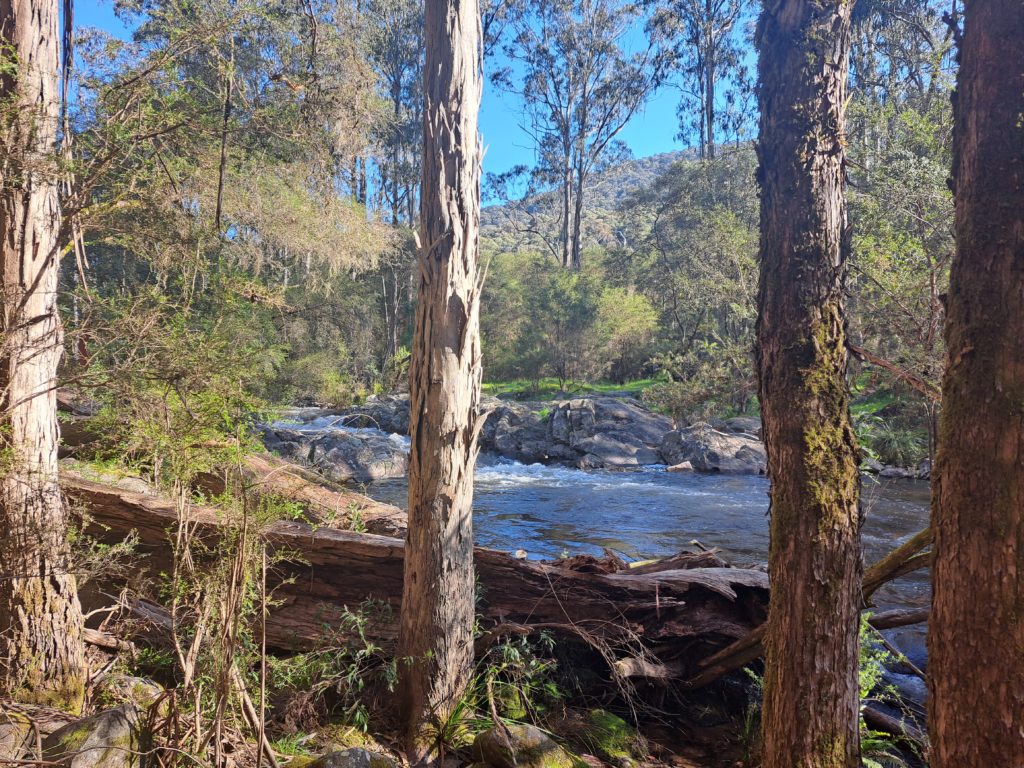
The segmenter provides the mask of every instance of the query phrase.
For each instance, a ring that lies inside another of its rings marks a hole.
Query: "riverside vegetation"
[[[1019,82],[1024,15],[1010,0],[970,0],[964,13],[929,0],[629,3],[616,0],[193,0],[122,0],[114,9],[126,32],[74,27],[73,4],[49,0],[13,0],[1,9],[3,417],[0,421],[0,764],[108,768],[202,765],[373,768],[426,765],[540,768],[990,766],[1020,754],[1021,701],[1020,614],[989,561],[1012,573],[1020,525],[1020,219],[1023,203]],[[480,449],[513,459],[608,470],[661,464],[772,475],[772,603],[764,569],[735,567],[711,550],[629,563],[613,552],[540,563],[472,547],[472,470]],[[859,470],[940,481],[933,525],[862,570],[859,543]],[[927,610],[868,611],[881,585],[934,562],[937,576],[931,669],[899,656],[878,630],[926,621]],[[477,108],[484,75],[528,122],[535,163],[481,179]],[[656,93],[680,92],[678,153],[633,159],[619,134]],[[354,425],[409,435],[411,444],[327,441],[274,423],[293,406],[326,408]],[[408,473],[409,510],[374,502],[347,485]],[[936,696],[930,722],[887,681],[896,666],[928,680]],[[982,647],[1003,661],[975,680],[971,669]],[[971,527],[972,499],[986,500],[984,524]],[[976,710],[991,701],[992,743]],[[969,644],[956,631],[961,614],[971,616]]]

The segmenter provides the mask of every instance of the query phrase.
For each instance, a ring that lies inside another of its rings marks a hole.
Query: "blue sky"
[[[520,106],[516,97],[498,92],[487,82],[481,107],[480,126],[484,144],[487,148],[483,164],[485,173],[501,173],[518,164],[532,165],[533,155],[530,137],[520,127],[521,113]],[[620,134],[620,138],[629,146],[634,156],[641,157],[684,148],[674,137],[677,132],[676,106],[679,96],[677,90],[665,87],[650,100],[643,111],[636,115]],[[122,37],[127,37],[129,33],[115,16],[112,0],[87,0],[75,4],[75,25],[81,27],[97,27]]]

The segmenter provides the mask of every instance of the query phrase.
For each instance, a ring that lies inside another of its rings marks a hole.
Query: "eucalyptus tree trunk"
[[[935,538],[933,556],[933,596],[929,640],[931,765],[935,768],[982,768],[1024,765],[1024,667],[1021,656],[1024,645],[1024,296],[1024,5],[1018,0],[969,0],[965,5],[954,121],[954,167],[957,245],[951,273],[945,334],[948,360],[944,381],[932,509]]]
[[[476,460],[481,374],[478,260],[481,156],[477,121],[482,88],[480,21],[478,0],[427,0],[425,9],[424,142],[421,205],[418,303],[410,373],[411,406],[408,531],[399,639],[400,700],[408,749],[413,762],[429,761],[437,729],[443,727],[464,694],[473,672],[474,585],[472,515],[473,477]]]
[[[0,262],[2,341],[0,345],[0,385],[3,389],[0,416],[0,663],[0,693],[73,710],[81,708],[87,672],[82,641],[82,617],[74,577],[68,573],[67,524],[58,483],[56,396],[56,376],[62,348],[62,336],[56,301],[58,272],[60,216],[55,144],[59,109],[59,16],[57,0],[0,0],[0,34],[10,66],[0,80],[0,101],[5,109],[0,198],[0,231],[4,234]]]
[[[852,3],[841,0],[766,0],[758,26],[760,89],[761,266],[757,341],[761,402],[771,484],[769,568],[772,592],[766,638],[766,666],[762,740],[763,768],[859,768],[858,631],[861,574],[858,459],[848,408],[847,359],[843,291],[848,245],[844,188],[844,117]]]

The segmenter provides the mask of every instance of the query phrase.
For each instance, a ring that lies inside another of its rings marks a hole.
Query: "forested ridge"
[[[396,0],[117,0],[103,29],[85,24],[74,0],[0,0],[0,309],[0,765],[123,768],[149,766],[648,768],[1013,768],[1024,763],[1023,556],[1024,550],[1024,8],[1018,0]],[[721,548],[672,534],[657,516],[684,494],[710,499]],[[629,520],[593,523],[586,549],[539,561],[536,534],[571,541],[581,507],[597,516],[610,495]],[[481,118],[493,97],[516,113],[518,126],[488,137]],[[494,141],[526,141],[501,165],[486,158]],[[767,495],[763,545],[744,528]],[[653,125],[645,110],[674,101],[674,125]],[[620,549],[643,520],[649,549]],[[653,135],[670,131],[674,150],[652,153]]]

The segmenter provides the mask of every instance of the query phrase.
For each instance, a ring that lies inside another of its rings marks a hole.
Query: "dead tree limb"
[[[894,579],[928,565],[931,556],[922,551],[931,545],[932,537],[931,529],[924,529],[864,572],[863,579],[863,598],[865,605],[879,588]],[[758,627],[745,637],[699,662],[700,672],[687,682],[692,689],[705,686],[726,674],[749,664],[763,655],[764,625]],[[915,615],[913,624],[927,618]],[[887,627],[898,626],[890,623]]]

